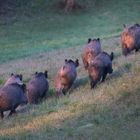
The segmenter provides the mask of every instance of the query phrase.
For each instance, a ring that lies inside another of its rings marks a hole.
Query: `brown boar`
[[[70,59],[71,60],[67,60],[66,58],[65,63],[59,70],[55,78],[55,83],[56,95],[59,96],[62,92],[65,96],[65,94],[71,87],[77,76],[77,73],[76,69],[79,65],[79,63],[78,58],[74,63],[74,61]]]
[[[93,39],[93,40],[89,38],[88,41],[87,45],[85,46],[83,51],[82,58],[85,69],[87,69],[89,65],[100,52],[101,54],[101,45],[99,37],[98,39]]]
[[[131,51],[135,50],[136,52],[139,51],[140,47],[140,25],[138,24],[134,24],[134,25],[129,27],[125,27],[121,35],[121,37],[122,51],[123,55],[127,56]]]
[[[47,93],[49,88],[49,84],[47,79],[48,77],[47,71],[43,72],[45,73],[41,72],[38,73],[37,71],[33,76],[32,79],[28,82],[27,87],[27,94],[28,102],[31,104],[37,104],[39,101],[40,100],[45,97]]]
[[[98,81],[99,82],[101,79],[103,83],[103,81],[104,81],[108,73],[111,74],[113,72],[112,65],[113,56],[113,52],[112,51],[111,55],[110,55],[105,52],[100,53],[98,56],[95,57],[95,58],[89,66],[88,69],[89,76],[90,80],[90,84],[91,88],[94,88]]]

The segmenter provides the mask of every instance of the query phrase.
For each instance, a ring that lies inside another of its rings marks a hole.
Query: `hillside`
[[[119,1],[114,4],[115,0],[109,0],[108,3],[102,0],[96,3],[96,7],[92,5],[92,1],[88,0],[88,4],[86,8],[76,10],[69,13],[64,13],[62,9],[55,3],[56,0],[49,1],[50,0],[43,0],[39,1],[35,0],[26,5],[26,1],[20,6],[14,9],[16,10],[10,18],[8,14],[4,17],[1,16],[0,31],[0,87],[5,82],[11,72],[22,73],[24,82],[27,83],[31,76],[36,71],[43,71],[47,69],[48,71],[50,87],[49,93],[51,97],[45,100],[38,105],[29,105],[18,107],[17,114],[9,118],[7,117],[0,121],[0,139],[19,140],[25,139],[34,140],[45,140],[43,139],[52,140],[95,140],[105,140],[103,139],[112,140],[136,140],[140,139],[140,66],[140,53],[133,53],[127,57],[122,56],[120,41],[120,33],[122,30],[123,23],[127,24],[140,23],[140,1],[128,1],[130,0]],[[115,53],[115,57],[113,61],[113,73],[109,75],[104,83],[99,83],[95,89],[91,90],[90,87],[87,73],[84,69],[81,57],[81,53],[86,42],[89,37],[100,37],[103,50],[109,52],[113,51]],[[65,58],[79,59],[80,63],[78,70],[78,77],[71,91],[67,95],[57,99],[53,98],[54,92],[54,76],[59,68],[63,63]],[[43,3],[48,2],[48,6]]]

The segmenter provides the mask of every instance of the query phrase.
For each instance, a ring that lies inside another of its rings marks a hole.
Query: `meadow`
[[[22,73],[24,82],[27,83],[33,73],[37,71],[43,71],[48,70],[49,80],[50,85],[49,94],[50,97],[42,102],[38,105],[27,105],[18,108],[16,115],[9,118],[7,117],[0,121],[0,139],[15,139],[19,140],[26,139],[33,140],[31,139],[64,140],[70,140],[74,139],[83,140],[87,139],[92,140],[103,139],[112,140],[122,140],[126,139],[131,140],[136,140],[140,139],[140,66],[140,53],[133,53],[127,57],[122,56],[122,53],[120,41],[120,34],[123,29],[123,24],[130,25],[134,23],[140,23],[140,1],[125,0],[121,1],[110,0],[106,1],[100,0],[95,3],[91,0],[87,0],[87,2],[80,0],[83,5],[86,4],[82,9],[77,9],[66,14],[59,6],[56,0],[48,1],[50,0],[31,0],[27,6],[26,1],[14,10],[17,11],[11,15],[3,16],[0,17],[0,82],[1,86],[2,86],[11,73]],[[109,75],[104,83],[99,83],[97,87],[91,91],[87,73],[83,66],[81,55],[83,48],[89,38],[97,38],[98,36],[101,40],[102,48],[109,53],[112,51],[115,53],[115,57],[113,61],[113,74]],[[79,59],[80,63],[78,70],[78,76],[71,91],[65,96],[63,96],[59,99],[54,98],[54,77],[57,71],[64,62],[64,58]]]

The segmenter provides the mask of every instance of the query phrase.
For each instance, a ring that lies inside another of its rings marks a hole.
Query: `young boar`
[[[77,76],[77,73],[76,69],[79,65],[79,63],[78,58],[74,63],[74,61],[70,59],[71,60],[67,60],[66,58],[65,63],[59,70],[55,78],[55,83],[56,95],[59,96],[62,92],[65,96],[65,94],[71,87]]]
[[[90,84],[91,88],[94,88],[98,81],[99,82],[102,78],[102,82],[104,81],[108,73],[111,74],[113,72],[112,65],[113,56],[113,52],[112,51],[111,55],[110,55],[105,52],[100,53],[98,56],[95,57],[95,58],[89,66],[88,69],[89,76],[90,80]]]
[[[28,82],[27,87],[27,94],[28,102],[31,104],[37,104],[39,101],[40,100],[45,97],[47,92],[48,92],[49,86],[48,79],[47,81],[48,75],[46,70],[44,73],[40,72],[39,73],[37,72],[33,75],[32,79]]]
[[[137,52],[140,48],[140,25],[138,24],[134,24],[134,25],[129,27],[125,27],[121,35],[121,37],[122,51],[123,55],[127,56],[131,51],[135,50]]]
[[[99,37],[98,39],[93,39],[93,40],[89,38],[88,41],[87,45],[85,46],[83,51],[82,58],[85,69],[87,69],[89,65],[100,52],[101,54],[102,49],[101,51],[101,45]]]

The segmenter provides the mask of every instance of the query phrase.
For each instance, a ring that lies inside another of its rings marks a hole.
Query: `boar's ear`
[[[114,58],[114,54],[115,53],[111,52],[110,56],[111,62]]]
[[[136,23],[135,26],[140,26],[140,24]]]
[[[123,24],[123,27],[126,28],[126,26],[127,25]]]
[[[97,41],[100,41],[100,38],[97,38]]]
[[[91,38],[89,38],[88,41],[89,44],[91,42]]]
[[[33,74],[34,76],[38,74],[38,72],[36,72]]]
[[[13,76],[15,74],[11,73],[10,76]]]
[[[79,60],[77,58],[75,62],[76,67],[80,66],[79,65]]]
[[[48,72],[49,71],[45,70],[44,74],[47,79],[48,77]]]
[[[22,80],[23,77],[21,73],[19,76],[19,77],[22,82]]]

